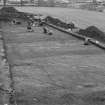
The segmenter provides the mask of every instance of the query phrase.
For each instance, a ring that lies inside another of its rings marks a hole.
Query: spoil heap
[[[105,42],[105,33],[103,32],[95,26],[89,26],[89,27],[83,30],[84,29],[80,29],[79,32],[79,34],[89,37],[90,37],[94,39],[104,42]]]
[[[72,29],[76,28],[74,24],[72,22],[70,23],[66,23],[57,18],[54,18],[50,16],[47,16],[45,19],[45,21],[52,24],[60,27],[66,29],[70,29],[68,28]]]
[[[4,7],[0,9],[0,12],[5,13],[17,13],[19,11],[17,10],[13,7]]]
[[[27,13],[21,12],[20,12],[13,7],[4,7],[0,9],[0,20],[6,20],[4,21],[8,20],[7,21],[12,19],[15,18],[27,19]]]

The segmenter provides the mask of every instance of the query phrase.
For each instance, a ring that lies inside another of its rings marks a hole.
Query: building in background
[[[3,5],[3,1],[4,1],[8,2],[5,4],[15,4],[19,5],[17,4],[22,5],[28,5],[41,6],[50,6],[48,7],[52,6],[51,7],[57,6],[66,7],[69,5],[75,5],[73,6],[78,5],[79,5],[87,3],[93,3],[94,5],[101,2],[104,2],[105,5],[105,0],[0,0],[0,1]]]

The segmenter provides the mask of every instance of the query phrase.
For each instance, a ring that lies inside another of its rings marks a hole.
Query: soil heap
[[[97,40],[104,42],[105,42],[105,33],[100,30],[100,29],[95,26],[90,26],[85,29],[81,29],[79,30],[79,34],[89,37],[90,37]]]
[[[4,21],[8,20],[7,21],[12,19],[15,18],[27,19],[27,13],[21,12],[20,12],[13,7],[4,7],[0,9],[0,20],[6,20]]]

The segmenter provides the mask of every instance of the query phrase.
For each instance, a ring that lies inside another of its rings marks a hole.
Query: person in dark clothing
[[[53,32],[50,28],[48,31],[48,35],[53,35]]]
[[[89,38],[85,38],[84,43],[84,45],[89,45],[89,41],[90,39]]]
[[[71,31],[75,28],[75,24],[73,22],[69,22],[71,23],[67,24],[69,29],[71,29]]]
[[[46,34],[48,33],[47,27],[43,27],[43,33]]]
[[[15,25],[20,25],[21,23],[19,20],[15,19],[14,19],[10,22]]]
[[[27,30],[28,32],[32,32],[33,30],[31,24],[30,20],[29,22],[28,20]]]
[[[53,35],[53,31],[47,27],[44,26],[43,29],[43,33],[49,35]]]
[[[44,21],[41,21],[39,24],[39,26],[44,26]]]

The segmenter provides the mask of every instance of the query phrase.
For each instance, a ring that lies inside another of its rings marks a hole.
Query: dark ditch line
[[[47,23],[44,23],[47,25],[57,30],[67,34],[72,35],[72,36],[82,40],[86,39],[85,38],[85,37],[75,33],[75,34],[71,32],[69,32],[64,29],[51,24]]]
[[[73,32],[69,32],[64,29],[51,24],[48,23],[44,23],[49,26],[62,32],[77,38],[81,40],[84,40],[84,42],[87,38],[88,40],[91,44],[93,44],[98,47],[104,50],[105,50],[105,44],[104,44],[99,41],[92,38],[81,35]]]
[[[14,78],[13,75],[13,65],[12,67],[11,62],[9,58],[7,50],[8,50],[8,48],[6,44],[5,37],[4,39],[4,34],[1,30],[0,40],[2,41],[2,48],[1,52],[2,52],[1,58],[3,63],[5,63],[3,65],[4,67],[8,67],[9,78],[8,78],[10,82],[9,85],[9,89],[5,90],[6,89],[0,89],[0,90],[6,92],[4,93],[8,95],[8,100],[7,98],[8,102],[7,104],[12,104],[17,105],[16,102],[16,92],[14,84],[15,84]]]

